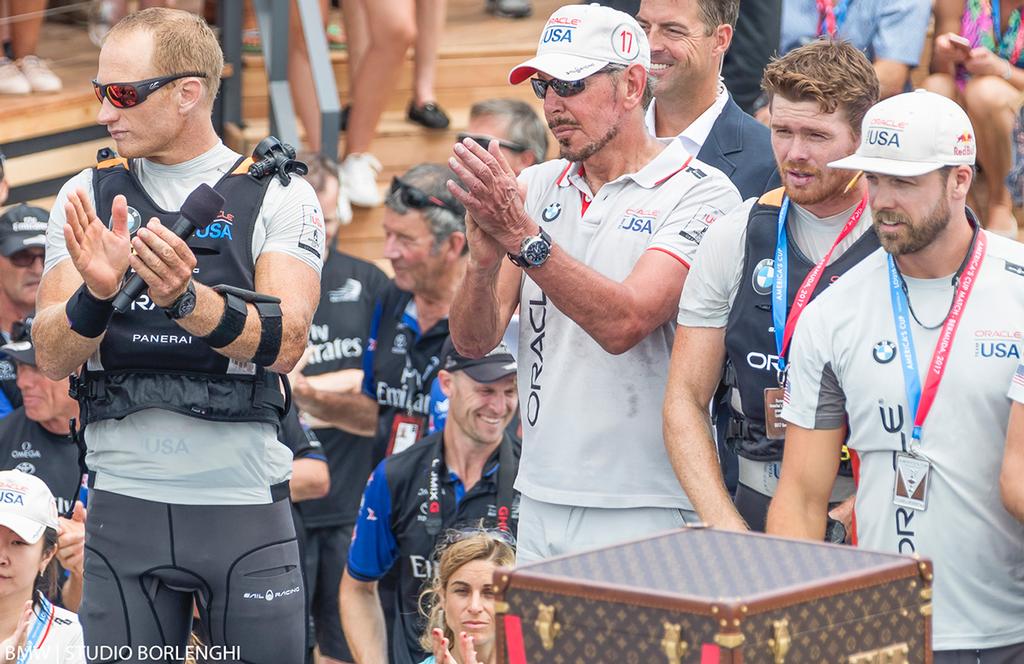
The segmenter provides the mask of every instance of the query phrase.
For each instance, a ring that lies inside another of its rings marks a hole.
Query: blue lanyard
[[[786,224],[790,203],[790,198],[785,196],[778,217],[777,240],[774,263],[774,273],[772,297],[772,317],[778,358],[777,362],[780,374],[784,373],[786,369],[784,354],[784,337],[788,311],[788,236]]]
[[[49,625],[53,607],[45,597],[40,597],[40,610],[26,638],[25,645],[19,649],[19,655],[16,664],[23,664],[28,661],[35,649],[37,643],[44,634]]]
[[[779,211],[778,220],[777,242],[773,267],[774,273],[772,295],[772,317],[777,351],[780,385],[786,369],[786,354],[797,320],[810,300],[836,248],[853,230],[859,223],[867,206],[867,199],[865,195],[840,231],[828,252],[823,257],[806,275],[794,298],[792,319],[790,321],[788,297],[788,235],[786,225],[790,203],[789,197],[785,196]]]
[[[1001,36],[1001,19],[1000,0],[991,0],[993,29],[995,45],[997,52],[1000,48]]]
[[[887,257],[892,308],[896,326],[896,333],[900,350],[900,362],[904,377],[904,381],[911,423],[916,419],[922,390],[916,360],[916,352],[910,325],[909,306],[900,275],[895,265],[893,257],[890,253]],[[920,440],[920,428],[915,425],[911,433],[914,440]]]

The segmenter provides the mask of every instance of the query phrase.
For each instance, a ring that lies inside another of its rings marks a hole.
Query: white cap
[[[58,529],[58,514],[54,497],[45,483],[35,476],[16,470],[0,471],[0,525],[9,528],[25,541],[32,544],[38,541],[42,536],[46,527]]]
[[[862,122],[861,142],[855,154],[827,165],[833,168],[863,171],[901,177],[911,177],[925,174],[945,166],[975,164],[976,142],[973,127],[965,111],[955,102],[944,96],[923,90],[888,97],[868,110]]]
[[[634,18],[625,13],[596,4],[582,5],[563,6],[552,14],[545,25],[537,49],[536,56],[512,69],[509,75],[509,82],[514,85],[522,82],[537,72],[565,81],[577,81],[593,74],[609,64],[641,64],[646,70],[650,69],[650,49],[647,37]]]

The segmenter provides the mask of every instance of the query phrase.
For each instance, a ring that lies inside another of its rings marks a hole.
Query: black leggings
[[[228,659],[251,664],[280,664],[302,661],[305,642],[305,603],[301,567],[286,485],[281,499],[263,505],[179,505],[154,502],[91,489],[87,523],[83,600],[80,613],[88,659],[92,663],[151,661],[170,663],[181,661],[175,656],[152,660],[154,645],[183,655],[192,627],[193,603],[197,604],[204,629],[213,645],[238,654]]]

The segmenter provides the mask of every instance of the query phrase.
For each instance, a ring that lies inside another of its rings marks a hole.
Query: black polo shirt
[[[70,436],[51,433],[27,416],[24,407],[19,407],[0,422],[0,470],[19,470],[39,477],[55,496],[59,513],[64,514],[77,496],[82,477],[78,464],[78,449]]]
[[[373,264],[331,249],[322,271],[321,282],[321,298],[310,328],[309,343],[313,350],[303,375],[312,376],[348,369],[361,369],[375,307],[391,284],[386,275]],[[334,428],[316,428],[315,433],[322,445],[330,468],[331,486],[329,494],[323,498],[300,503],[299,508],[307,528],[340,526],[354,524],[365,481],[381,457],[374,453],[374,437],[362,437]]]
[[[443,431],[425,438],[406,450],[383,460],[376,468],[367,483],[348,558],[348,571],[353,578],[366,582],[379,580],[392,574],[397,577],[392,601],[382,596],[382,604],[395,607],[390,641],[393,662],[397,664],[416,664],[428,656],[417,646],[424,627],[418,609],[418,597],[423,584],[432,577],[435,550],[449,529],[476,528],[502,528],[515,535],[519,516],[519,496],[512,486],[518,470],[521,446],[518,440],[506,434],[497,450],[486,462],[481,479],[467,492],[459,477],[447,469],[443,455]],[[379,590],[386,592],[386,583]]]
[[[441,320],[428,330],[421,330],[416,315],[413,294],[399,289],[392,281],[375,307],[370,329],[370,337],[364,357],[364,392],[379,404],[380,410],[375,446],[379,458],[408,447],[403,442],[412,443],[408,436],[414,427],[418,438],[425,436],[430,408],[430,391],[432,382],[438,371],[442,347],[449,334],[447,318]]]

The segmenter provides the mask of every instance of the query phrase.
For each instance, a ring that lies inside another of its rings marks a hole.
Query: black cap
[[[17,362],[34,366],[36,366],[34,348],[31,341],[25,340],[8,342],[0,347],[1,352]]]
[[[49,218],[49,212],[42,208],[20,204],[5,211],[0,217],[0,255],[7,257],[28,247],[45,247],[45,235]]]
[[[478,359],[471,359],[461,355],[456,351],[449,336],[442,349],[442,361],[441,368],[449,372],[464,371],[475,381],[481,383],[492,383],[515,373],[517,369],[517,362],[507,347],[502,343],[486,355]]]

